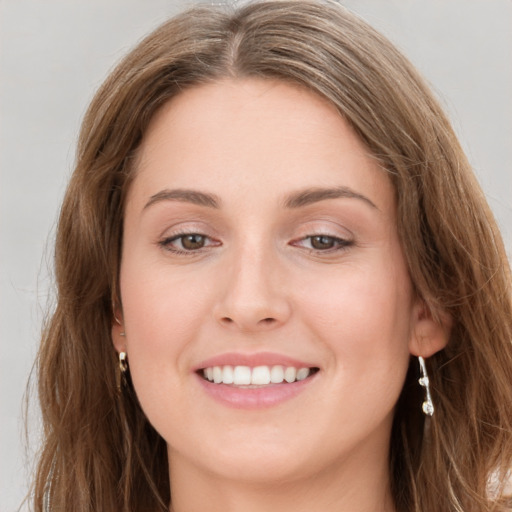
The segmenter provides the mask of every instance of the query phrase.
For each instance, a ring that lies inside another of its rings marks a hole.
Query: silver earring
[[[119,362],[116,380],[117,388],[119,394],[121,393],[123,384],[127,383],[126,382],[126,378],[125,374],[128,369],[127,355],[124,351],[119,353]]]
[[[430,391],[429,378],[427,372],[426,365],[424,359],[419,355],[418,359],[420,367],[420,375],[419,384],[425,388],[425,399],[422,405],[422,409],[425,415],[432,417],[434,413],[434,407]]]
[[[126,352],[120,352],[119,355],[119,369],[121,373],[125,373],[127,371],[128,367],[127,356]]]

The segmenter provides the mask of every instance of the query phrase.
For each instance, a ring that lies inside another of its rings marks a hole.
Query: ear
[[[451,316],[446,313],[442,312],[435,318],[430,310],[422,299],[417,299],[412,312],[413,317],[412,322],[412,332],[409,344],[409,350],[412,355],[427,358],[442,350],[448,343],[451,331],[452,323]]]
[[[124,327],[123,316],[122,311],[120,307],[114,307],[113,312],[113,320],[111,332],[112,340],[113,344],[115,348],[118,353],[122,352],[126,352],[126,340],[124,331]]]

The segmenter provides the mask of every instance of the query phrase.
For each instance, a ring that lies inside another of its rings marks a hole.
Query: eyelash
[[[221,243],[215,243],[204,246],[197,249],[181,249],[173,247],[171,243],[181,239],[181,244],[183,247],[183,239],[186,237],[192,237],[194,236],[201,237],[206,240],[212,241],[212,239],[206,235],[196,232],[181,232],[165,238],[158,242],[158,245],[164,249],[177,255],[192,256],[196,254],[201,252],[208,247],[213,246],[217,246]]]
[[[319,254],[328,254],[345,250],[354,244],[353,240],[349,240],[326,234],[318,233],[308,235],[296,241],[295,241],[290,245],[298,246],[300,242],[307,240],[313,241],[313,239],[327,239],[335,245],[329,248],[323,249],[317,249],[313,247],[304,247],[307,251],[312,253]]]
[[[177,255],[192,256],[202,252],[209,247],[213,246],[216,247],[222,243],[213,241],[209,236],[195,232],[181,232],[165,238],[158,242],[158,245],[164,249]],[[344,239],[326,234],[317,233],[305,236],[289,244],[296,247],[301,247],[311,253],[318,254],[328,254],[345,250],[355,243],[351,240]],[[180,240],[183,248],[183,238],[192,236],[200,237],[213,243],[194,249],[182,249],[173,247],[171,243]],[[334,244],[334,246],[326,249],[317,249],[313,247],[303,247],[300,243],[306,240],[321,239],[326,239]]]

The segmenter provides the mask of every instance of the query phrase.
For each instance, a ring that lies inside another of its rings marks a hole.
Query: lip
[[[317,364],[300,360],[280,354],[269,352],[260,352],[256,353],[227,353],[218,355],[203,361],[193,367],[193,371],[196,372],[205,368],[216,366],[223,366],[227,365],[236,366],[248,366],[252,367],[265,365],[270,366],[278,365],[287,366],[292,366],[298,368],[306,368],[319,367]]]
[[[249,387],[239,387],[231,385],[213,383],[203,378],[200,374],[200,370],[208,367],[229,365],[234,366],[248,366],[253,367],[263,365],[274,366],[272,365],[292,366],[299,368],[319,368],[317,365],[279,354],[267,352],[251,354],[229,353],[213,357],[203,361],[194,368],[195,376],[200,386],[207,395],[223,405],[237,409],[258,409],[276,406],[295,397],[309,388],[315,383],[320,372],[316,372],[304,380],[283,384],[271,384],[255,388]]]

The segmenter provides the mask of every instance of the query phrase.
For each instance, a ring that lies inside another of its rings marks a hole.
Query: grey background
[[[75,143],[80,120],[94,92],[115,62],[146,33],[178,9],[194,2],[175,0],[0,0],[0,367],[0,512],[17,510],[25,493],[37,443],[38,409],[33,406],[29,418],[32,429],[32,446],[27,452],[23,437],[22,398],[35,354],[41,325],[51,294],[51,249],[57,212],[73,162]],[[408,55],[433,86],[450,115],[504,233],[509,256],[512,252],[512,182],[511,163],[512,121],[512,0],[347,0],[342,2],[357,12],[386,34]]]

